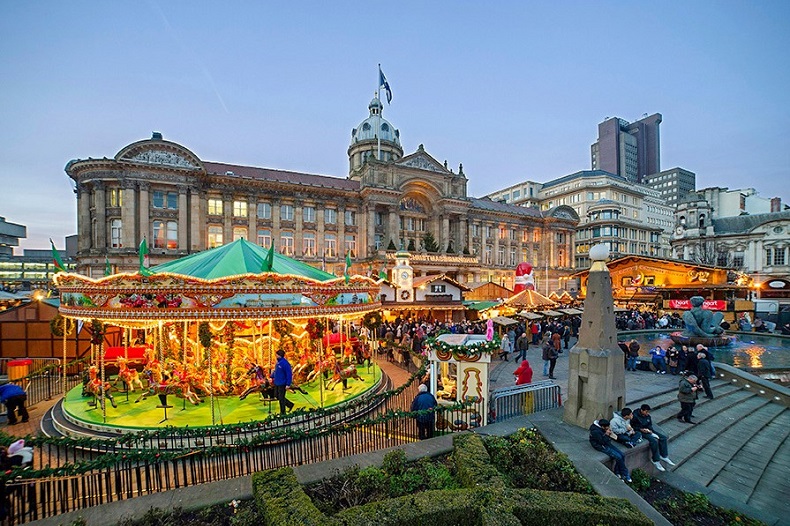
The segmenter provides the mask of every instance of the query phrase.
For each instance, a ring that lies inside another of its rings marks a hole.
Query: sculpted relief
[[[145,163],[187,168],[193,169],[197,169],[198,167],[183,157],[175,153],[158,150],[149,150],[137,154],[130,158],[132,161]]]

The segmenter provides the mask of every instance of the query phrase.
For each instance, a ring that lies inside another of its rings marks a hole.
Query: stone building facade
[[[399,131],[381,115],[382,103],[375,97],[368,107],[370,114],[353,132],[348,152],[350,173],[345,178],[205,161],[184,146],[164,139],[160,133],[122,148],[113,158],[70,160],[65,173],[75,181],[78,207],[77,272],[96,277],[104,275],[106,255],[115,272],[138,270],[138,244],[147,237],[151,266],[244,237],[267,248],[273,241],[279,252],[341,275],[346,253],[350,252],[354,273],[376,274],[393,266],[396,249],[410,250],[416,277],[443,272],[460,283],[477,284],[492,281],[512,286],[514,268],[520,261],[546,262],[545,279],[555,282],[572,267],[573,233],[579,218],[571,207],[559,206],[544,211],[467,196],[467,178],[460,166],[457,173],[428,154],[421,144],[415,153],[403,156]]]

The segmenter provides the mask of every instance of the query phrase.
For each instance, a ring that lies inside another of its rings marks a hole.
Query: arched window
[[[699,228],[704,228],[705,226],[705,214],[700,214],[699,217],[699,223],[698,221]]]

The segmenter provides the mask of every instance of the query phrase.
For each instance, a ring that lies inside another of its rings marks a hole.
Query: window
[[[432,284],[431,287],[431,293],[445,293],[446,291],[446,285],[442,284]]]
[[[173,192],[153,191],[153,200],[152,198],[154,208],[169,209],[178,209],[178,194]]]
[[[517,255],[517,252],[515,247],[511,247],[510,252],[510,260],[509,264],[514,267],[517,263],[516,259]]]
[[[240,239],[248,239],[248,231],[247,227],[239,226],[233,226],[233,241],[236,241]]]
[[[111,248],[122,248],[122,221],[119,219],[113,219],[110,224],[111,240]]]
[[[294,255],[294,233],[289,231],[285,231],[281,233],[280,252],[285,255],[290,256]]]
[[[233,217],[247,217],[248,213],[247,201],[233,201]]]
[[[316,212],[315,207],[310,206],[303,208],[303,222],[311,223],[315,223],[315,218]]]
[[[484,259],[485,263],[490,265],[492,262],[492,257],[493,249],[491,245],[487,245],[485,246],[485,250]]]
[[[382,234],[375,234],[374,237],[374,244],[376,251],[384,249],[384,239]]]
[[[214,248],[223,245],[223,230],[222,226],[214,225],[210,225],[208,228],[208,248]]]
[[[785,265],[785,248],[775,248],[774,252],[773,265]]]
[[[336,224],[337,222],[337,211],[334,209],[325,209],[324,212],[324,223],[327,224]]]
[[[268,203],[259,203],[257,206],[257,217],[260,219],[264,219],[268,220],[271,219],[271,205]]]
[[[223,203],[221,199],[211,198],[208,201],[208,215],[223,215]],[[220,246],[222,243],[220,240]]]
[[[485,229],[485,236],[488,240],[489,239],[492,237],[492,227],[490,226],[486,226]]]
[[[375,226],[383,226],[384,224],[384,214],[381,212],[376,211],[375,214]]]
[[[166,248],[166,234],[165,223],[162,221],[156,220],[158,221],[153,221],[153,248]]]
[[[280,206],[280,219],[283,221],[294,221],[294,205],[285,204]]]
[[[506,239],[507,235],[507,230],[505,227],[501,226],[499,228],[499,239]]]
[[[316,238],[314,233],[309,232],[303,234],[303,256],[305,257],[312,258],[316,256]]]
[[[541,238],[541,235],[539,230],[534,230],[533,233],[533,242],[535,243],[539,243]]]
[[[356,235],[345,235],[345,249],[344,253],[348,253],[350,251],[352,257],[357,257],[356,242]]]
[[[257,232],[257,244],[264,248],[269,248],[271,245],[271,231],[267,229],[259,229]]]
[[[337,256],[337,240],[335,234],[327,234],[326,233],[324,247],[325,245],[324,254],[326,257],[333,258]]]
[[[345,210],[344,215],[344,224],[347,226],[352,226],[356,225],[356,212],[352,210]]]
[[[525,243],[529,241],[530,236],[530,232],[527,230],[523,230],[522,233],[522,237],[521,241]]]
[[[178,249],[178,227],[177,222],[173,221],[169,221],[167,224],[167,249],[174,250]]]
[[[109,199],[109,207],[122,207],[122,189],[111,189]]]
[[[505,247],[501,246],[499,248],[498,246],[497,263],[500,267],[505,265]]]
[[[744,265],[744,252],[735,252],[733,256],[733,266],[736,268],[742,268]]]

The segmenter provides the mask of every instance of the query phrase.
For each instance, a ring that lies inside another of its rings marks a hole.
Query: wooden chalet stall
[[[754,305],[751,299],[750,279],[732,269],[698,264],[685,261],[636,256],[626,256],[607,263],[612,279],[612,291],[616,307],[641,307],[661,309],[672,312],[688,310],[690,306],[688,300],[693,296],[701,296],[706,299],[706,309],[723,311],[725,321],[734,322],[741,312],[753,313]],[[581,285],[580,298],[586,297],[588,273],[587,269],[571,276],[580,278]]]

